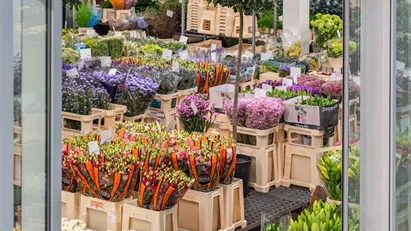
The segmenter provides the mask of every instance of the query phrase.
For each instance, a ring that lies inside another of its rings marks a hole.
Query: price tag
[[[187,50],[185,50],[179,53],[179,55],[181,60],[187,60],[189,55]]]
[[[274,88],[282,91],[287,91],[287,86],[278,86]]]
[[[118,31],[116,31],[114,35],[116,37],[122,37],[122,32]]]
[[[117,219],[116,212],[111,210],[109,210],[108,213],[108,221],[114,224],[118,223],[117,222]]]
[[[331,77],[330,80],[337,81],[341,80],[341,76],[339,72],[334,73]]]
[[[175,72],[179,72],[180,71],[180,67],[179,63],[175,60],[174,62],[173,60],[172,67],[172,71]]]
[[[71,78],[78,78],[79,76],[78,70],[75,68],[73,68],[71,69],[67,71],[66,70],[66,75]]]
[[[184,36],[180,36],[179,42],[182,43],[187,44],[188,40],[188,37]]]
[[[169,124],[168,125],[165,130],[168,131],[172,131],[174,129],[177,122],[175,120],[171,120]]]
[[[101,131],[100,136],[100,144],[102,144],[111,142],[112,138],[112,129],[108,129],[110,130]]]
[[[95,36],[99,35],[95,32],[94,28],[93,30],[88,30],[86,31],[86,35],[91,36]]]
[[[400,121],[401,131],[404,132],[410,127],[410,119],[409,115],[406,115],[402,117]]]
[[[110,75],[116,75],[117,69],[110,69],[108,73],[108,75],[112,76]]]
[[[162,58],[165,59],[171,59],[172,57],[172,50],[166,50],[168,49],[164,50],[163,49]]]
[[[266,97],[266,90],[257,88],[255,89],[254,90],[254,96],[257,97]]]
[[[211,50],[216,50],[217,46],[216,44],[212,44],[211,46]]]
[[[111,57],[109,56],[102,56],[101,58],[100,56],[101,66],[106,67],[110,67],[111,65]]]
[[[85,64],[84,60],[80,60],[79,64],[78,65],[78,70],[81,70],[84,66]]]
[[[297,80],[301,75],[301,69],[297,67],[291,67],[290,70],[290,75],[293,79],[294,84],[297,84]]]
[[[251,60],[254,56],[255,55],[251,52],[247,50],[246,49],[245,56],[246,56],[250,58]]]
[[[137,36],[137,32],[135,31],[130,31],[130,37],[132,38],[136,38]]]
[[[272,91],[273,89],[274,88],[270,85],[266,84],[262,84],[262,89],[268,91]]]
[[[217,54],[213,52],[212,54],[211,52],[211,60],[214,62],[218,61],[217,60]]]
[[[341,34],[339,30],[337,30],[337,34],[339,38],[341,38]]]
[[[194,115],[196,115],[198,111],[197,107],[196,106],[192,100],[190,105]]]
[[[117,99],[121,99],[123,98],[124,88],[124,84],[119,84],[117,87],[116,92],[114,98]]]
[[[358,86],[362,85],[360,83],[360,77],[356,76],[355,77],[354,75],[353,80]]]
[[[99,154],[99,149],[97,141],[90,141],[92,142],[88,142],[89,153],[90,152],[92,154]]]
[[[268,52],[261,53],[261,61],[265,61],[269,60],[273,58],[273,53],[270,51],[266,51]]]
[[[167,10],[166,15],[169,17],[173,17],[174,12],[169,10]]]
[[[80,55],[81,59],[91,58],[92,57],[91,54],[91,49],[87,48],[89,49],[81,49],[80,51]]]
[[[293,80],[289,79],[283,78],[282,82],[283,86],[292,86],[293,84]]]
[[[156,124],[159,132],[161,132],[161,126],[158,121],[159,120],[156,120]]]
[[[254,98],[254,94],[248,93],[244,93],[243,97],[244,95],[244,98]]]

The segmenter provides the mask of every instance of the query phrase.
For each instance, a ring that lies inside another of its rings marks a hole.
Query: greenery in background
[[[291,218],[290,224],[289,231],[337,231],[343,230],[342,229],[341,207],[334,204],[335,203],[329,203],[318,200],[314,202],[312,209],[305,209],[298,217],[295,221]]]
[[[153,34],[158,38],[162,39],[167,38],[171,38],[174,34],[176,32],[181,30],[181,5],[179,0],[167,0],[162,3],[158,3],[159,5],[158,9],[153,8],[146,12],[145,16],[147,21],[153,30]],[[167,17],[167,10],[173,11],[173,17]]]
[[[186,44],[178,42],[169,42],[168,44],[167,42],[167,47],[168,49],[173,51],[174,52],[180,49],[184,49],[186,48]]]
[[[100,2],[100,7],[104,9],[109,9],[113,8],[113,7],[112,3],[108,0],[103,0],[105,1]]]
[[[136,5],[135,7],[136,13],[141,13],[147,10],[150,11],[158,11],[160,7],[160,2],[157,0],[139,0]]]
[[[342,57],[343,53],[343,39],[341,38],[337,38],[339,39],[334,39],[327,41],[327,53],[329,57],[335,58]],[[357,47],[356,43],[353,41],[349,41],[349,47],[351,56],[355,51],[356,51]]]
[[[273,223],[268,223],[264,224],[263,231],[281,231],[281,227],[279,222],[275,222]]]
[[[62,51],[62,62],[68,64],[73,64],[78,62],[80,58],[80,53],[75,50],[71,48],[64,48],[63,46]]]
[[[97,37],[85,37],[81,40],[86,44],[86,47],[91,49],[91,52],[93,57],[104,56],[110,56],[110,52],[109,47],[108,40],[99,38]]]
[[[343,23],[341,19],[338,15],[320,14],[316,14],[315,16],[315,20],[311,21],[310,23],[313,27],[316,36],[315,43],[317,49],[326,49],[327,47],[327,41],[338,37],[338,30],[340,33],[341,38],[342,36]]]
[[[342,164],[341,159],[342,157],[340,153],[335,151],[330,151],[322,155],[317,165],[321,179],[324,183],[325,188],[330,199],[341,201],[341,182],[342,168],[341,170]]]
[[[78,27],[82,28],[83,27],[87,27],[88,24],[92,15],[91,6],[85,3],[82,3],[78,8],[76,14],[75,22],[77,23]]]
[[[83,2],[80,0],[63,0],[63,7],[68,5],[71,8],[75,7],[76,8]]]
[[[111,37],[106,39],[108,44],[109,49],[109,53],[113,60],[114,59],[120,58],[123,56],[124,46],[124,39],[121,37]]]
[[[140,52],[147,55],[148,54],[156,54],[161,55],[163,51],[163,48],[156,44],[155,44],[148,43],[140,47]]]
[[[302,105],[319,106],[326,106],[331,105],[337,103],[331,97],[327,97],[327,98],[315,95],[314,96],[304,97],[300,97],[302,98],[298,100],[297,103],[299,103]]]
[[[257,22],[258,26],[258,28],[265,29],[273,29],[274,27],[274,19],[273,14],[274,16],[274,10],[272,9],[264,11],[263,10],[263,14],[260,17]],[[282,29],[283,27],[283,21],[279,20],[277,22],[277,29]]]
[[[301,50],[301,41],[297,41],[294,43],[285,50],[285,56],[290,57],[298,58],[300,56]]]
[[[342,18],[343,4],[343,0],[310,0],[310,11],[312,15],[314,15],[318,13],[327,14],[333,14],[337,15]]]

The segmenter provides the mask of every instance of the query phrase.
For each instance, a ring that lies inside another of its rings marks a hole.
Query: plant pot
[[[245,155],[239,154],[237,154],[237,158],[235,170],[235,177],[243,180],[243,194],[246,198],[250,190],[248,184],[249,186],[250,176],[251,164],[252,160],[251,157]]]

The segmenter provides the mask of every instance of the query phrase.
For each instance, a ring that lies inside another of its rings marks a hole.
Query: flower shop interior
[[[14,13],[0,15],[13,17],[22,28],[11,28],[14,32],[12,68],[9,73],[13,75],[13,104],[9,104],[13,114],[13,141],[10,147],[14,154],[12,167],[3,162],[2,167],[13,169],[13,216],[9,216],[15,231],[34,230],[91,231],[236,231],[356,231],[365,230],[360,221],[369,222],[360,210],[360,203],[370,212],[372,203],[362,199],[375,192],[360,192],[360,175],[364,175],[361,140],[368,141],[359,131],[379,133],[382,142],[372,148],[387,147],[390,134],[396,138],[391,162],[380,157],[381,167],[393,163],[395,209],[392,230],[411,230],[408,166],[411,158],[410,138],[409,75],[411,32],[407,23],[397,19],[396,31],[397,47],[393,85],[380,81],[361,80],[379,87],[381,95],[359,97],[370,89],[361,88],[360,72],[381,76],[389,62],[368,72],[370,64],[359,57],[384,57],[372,54],[368,45],[359,46],[364,39],[384,34],[381,30],[360,31],[360,25],[370,23],[376,13],[366,8],[369,18],[361,18],[361,2],[357,0],[246,0],[240,1],[218,0],[65,0],[55,5],[47,0],[12,6]],[[394,89],[394,101],[382,101],[384,106],[374,108],[376,119],[367,124],[360,122],[376,99],[389,98],[382,89]],[[411,4],[404,0],[396,0],[398,11],[395,17],[387,12],[391,19],[402,17],[411,11]],[[393,105],[394,131],[388,124],[375,131],[378,117],[391,121],[388,113],[390,102],[397,103]],[[30,70],[48,77],[29,80]],[[41,154],[38,161],[28,150]],[[2,94],[8,92],[5,82]],[[376,49],[378,54],[389,51]]]

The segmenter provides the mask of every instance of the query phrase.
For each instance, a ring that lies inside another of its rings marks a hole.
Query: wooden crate
[[[243,187],[243,183],[242,179],[234,178],[233,183],[228,185],[220,184],[223,189],[224,195],[224,207],[225,219],[224,226],[223,230],[228,231],[234,231],[238,228],[244,228],[248,225],[244,215],[244,204]]]
[[[61,208],[62,212],[61,213],[61,217],[67,218],[68,220],[79,219],[80,203],[81,192],[73,193],[65,191],[61,191]]]
[[[272,186],[279,187],[281,184],[278,167],[279,165],[276,152],[276,145],[274,144],[268,147],[264,148],[255,148],[243,145],[244,144],[237,144],[238,149],[237,152],[251,157],[252,159],[250,174],[250,181],[249,186],[254,188],[256,191],[265,193],[269,191]]]
[[[109,107],[111,109],[106,110],[102,110],[104,113],[104,122],[102,125],[104,128],[109,129],[114,128],[116,124],[116,122],[120,122],[124,120],[124,115],[127,111],[127,107],[123,105],[114,104],[110,104]]]
[[[94,230],[103,230],[122,231],[121,223],[122,215],[122,210],[123,204],[131,200],[132,199],[126,199],[119,202],[112,202],[95,198],[85,196],[81,194],[80,203],[80,219],[85,222],[88,228]]]
[[[224,214],[224,195],[223,188],[217,187],[214,191],[206,192],[202,192],[193,190],[189,190],[186,194],[180,201],[178,205],[178,226],[180,231],[218,231],[223,230],[223,224],[225,219]]]
[[[317,163],[320,156],[318,156],[316,150],[309,147],[305,147],[294,145],[287,143],[285,147],[285,157],[284,176],[282,180],[281,179],[281,184],[286,187],[293,185],[309,188],[310,190],[314,190],[316,186],[322,184],[318,171],[317,167]]]
[[[176,93],[164,95],[160,94],[156,94],[156,95],[149,107],[150,109],[154,108],[152,109],[170,110],[175,109],[178,104],[178,100],[180,93],[176,92]]]
[[[116,17],[116,13],[115,9],[103,9],[102,22],[105,23],[110,19],[115,19]]]
[[[287,143],[296,146],[312,148],[312,149],[316,148],[320,148],[324,147],[324,131],[321,131],[313,129],[302,128],[294,126],[292,126],[285,124],[284,129],[287,133]]]
[[[104,116],[104,112],[102,110],[98,109],[92,109],[92,111],[91,115],[81,115],[73,113],[66,112],[62,112],[62,135],[64,138],[68,138],[72,136],[84,133],[88,133],[96,130],[100,130],[101,126],[101,121]],[[68,119],[69,120],[74,121],[78,121],[82,124],[80,130],[71,129],[66,127]],[[98,123],[93,123],[93,121],[95,121]]]
[[[156,211],[139,207],[137,205],[137,199],[125,203],[123,206],[122,225],[122,230],[128,230],[151,231],[156,230],[161,231],[178,231],[177,218],[177,206],[163,211]]]

